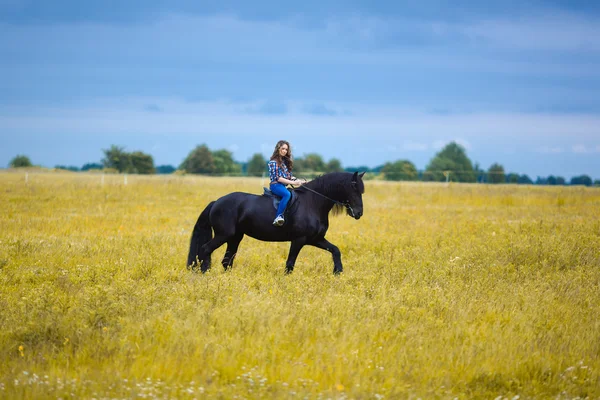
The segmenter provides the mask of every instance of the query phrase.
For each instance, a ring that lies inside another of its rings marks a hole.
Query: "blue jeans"
[[[291,193],[288,190],[283,184],[279,183],[271,183],[270,188],[271,192],[280,197],[281,197],[280,203],[279,203],[277,211],[277,216],[282,215],[284,212],[291,197]]]

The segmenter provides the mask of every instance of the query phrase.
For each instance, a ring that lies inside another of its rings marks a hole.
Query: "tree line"
[[[326,161],[318,153],[311,153],[294,159],[294,173],[309,179],[324,173],[343,171],[367,171],[366,179],[381,179],[393,181],[401,181],[464,182],[497,184],[502,183],[552,185],[600,185],[600,180],[593,181],[588,175],[573,176],[568,183],[564,177],[557,176],[539,177],[534,181],[527,175],[506,171],[500,163],[494,163],[486,170],[482,169],[478,163],[473,164],[468,157],[464,148],[452,141],[434,156],[424,170],[419,171],[410,160],[399,160],[371,168],[364,166],[342,168],[341,162],[335,158]],[[264,176],[267,161],[261,153],[256,153],[246,162],[235,161],[232,153],[226,149],[212,150],[204,143],[195,147],[177,168],[171,165],[163,165],[155,166],[152,156],[141,151],[127,152],[124,147],[113,145],[108,149],[103,149],[104,157],[100,163],[87,163],[81,167],[58,165],[54,168],[75,171],[106,170],[121,173],[148,174],[184,173],[223,176]],[[27,156],[18,155],[10,163],[10,167],[22,167],[33,166]]]

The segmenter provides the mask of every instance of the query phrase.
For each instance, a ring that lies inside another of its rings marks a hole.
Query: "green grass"
[[[30,173],[26,184],[23,173],[2,172],[0,182],[0,398],[353,398],[357,399],[434,398],[600,398],[600,190],[591,188],[366,182],[365,215],[359,222],[344,216],[332,217],[328,239],[340,248],[345,270],[341,276],[333,276],[331,255],[315,248],[302,249],[293,275],[283,275],[288,244],[243,239],[233,270],[224,272],[219,263],[225,248],[215,251],[212,271],[205,275],[191,273],[184,268],[192,227],[207,202],[234,190],[261,194],[262,180],[250,178],[156,177],[129,176],[126,187],[121,176],[85,174],[55,173]]]

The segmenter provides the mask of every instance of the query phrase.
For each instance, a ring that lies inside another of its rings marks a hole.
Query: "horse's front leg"
[[[343,268],[341,258],[341,253],[338,247],[328,241],[324,238],[321,239],[314,242],[307,243],[324,250],[328,251],[332,254],[334,266],[333,273],[335,274],[339,274],[343,272]]]
[[[291,241],[290,249],[288,257],[286,263],[286,274],[289,274],[293,272],[294,266],[299,253],[302,248],[306,243],[306,237],[302,237]]]

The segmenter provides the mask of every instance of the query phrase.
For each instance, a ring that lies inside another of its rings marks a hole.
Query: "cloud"
[[[290,102],[290,111],[275,118],[271,115],[247,112],[246,108],[258,106],[260,102],[228,102],[224,100],[192,103],[176,98],[120,98],[98,100],[91,104],[57,104],[51,107],[35,105],[17,106],[0,106],[0,156],[6,162],[25,148],[37,159],[52,165],[59,163],[74,163],[70,161],[76,152],[83,162],[99,157],[99,150],[114,143],[134,147],[143,144],[142,151],[151,151],[157,162],[172,163],[184,158],[192,144],[208,143],[211,148],[230,148],[237,159],[248,159],[258,151],[269,158],[278,139],[291,140],[295,155],[319,151],[325,158],[341,157],[345,165],[377,165],[400,158],[407,158],[423,168],[435,152],[453,140],[471,149],[467,155],[484,166],[498,160],[511,169],[531,175],[553,173],[571,174],[575,170],[587,171],[600,168],[594,157],[585,157],[571,151],[575,142],[575,149],[600,152],[600,147],[585,144],[596,143],[600,134],[600,115],[520,113],[475,113],[440,115],[401,107],[343,103],[331,103],[332,108],[352,110],[352,114],[324,117],[298,112],[296,105],[304,102]],[[149,104],[160,104],[165,110],[159,113],[148,113],[143,107]],[[518,150],[512,157],[497,158],[506,148]],[[552,170],[542,166],[557,160],[561,161]],[[67,151],[69,143],[81,150]],[[156,150],[150,147],[155,143],[161,144]]]
[[[547,143],[545,147],[538,147],[537,151],[548,152],[560,140],[562,146],[572,147],[566,141],[584,143],[600,138],[600,116],[592,114],[571,114],[563,115],[507,112],[501,113],[474,112],[461,114],[437,115],[397,106],[383,106],[348,103],[335,104],[330,107],[351,110],[351,115],[338,115],[328,118],[298,112],[294,105],[302,102],[289,102],[292,107],[288,108],[285,103],[271,102],[230,102],[223,100],[191,103],[179,98],[119,98],[99,100],[86,105],[26,106],[0,106],[0,124],[3,132],[24,133],[28,132],[53,133],[57,132],[99,134],[103,132],[194,135],[204,132],[212,134],[231,133],[242,135],[270,132],[274,135],[296,134],[333,135],[350,138],[355,137],[372,140],[376,137],[398,137],[395,146],[409,150],[425,149],[425,143],[431,143],[428,147],[439,149],[454,140],[470,151],[474,142],[487,142],[491,139],[509,143],[514,147],[516,142]],[[147,104],[161,104],[163,112],[149,113],[143,109]],[[273,113],[278,113],[279,118],[272,118]]]
[[[422,143],[410,141],[405,141],[402,146],[403,150],[410,151],[424,151],[428,150],[429,146],[425,143]]]
[[[564,152],[564,148],[556,146],[555,147],[543,146],[535,149],[536,152],[546,154],[559,154]]]
[[[155,104],[149,104],[144,107],[144,110],[151,113],[155,113],[162,112],[163,110],[162,108]]]
[[[594,146],[596,147],[590,146],[586,146],[582,144],[577,144],[572,146],[572,152],[578,154],[583,154],[600,153],[600,145]]]
[[[268,101],[258,105],[254,105],[246,107],[246,112],[256,114],[273,115],[282,115],[287,113],[288,109],[287,105],[283,102],[272,101]]]
[[[326,116],[333,116],[339,114],[336,110],[329,108],[326,105],[322,104],[311,104],[313,105],[308,105],[304,107],[304,112],[309,113],[307,114]]]
[[[96,23],[66,23],[50,25],[13,25],[0,23],[0,51],[9,51],[17,56],[17,61],[29,58],[43,59],[47,62],[62,62],[65,57],[76,57],[77,63],[88,63],[96,69],[118,65],[138,66],[201,65],[212,62],[242,65],[260,62],[272,65],[294,65],[315,63],[322,66],[340,65],[421,66],[468,70],[479,69],[510,72],[518,71],[537,74],[541,72],[564,74],[575,68],[582,72],[598,75],[597,68],[576,58],[562,59],[540,65],[536,58],[539,54],[530,54],[525,58],[507,53],[490,55],[491,49],[559,50],[599,50],[600,22],[598,18],[567,14],[560,14],[520,20],[486,19],[473,18],[460,24],[431,20],[419,20],[395,17],[386,18],[363,15],[330,18],[308,26],[295,25],[293,18],[273,21],[243,20],[233,15],[190,15],[173,13],[163,15],[158,21],[125,25],[115,25]]]
[[[457,32],[461,32],[468,36],[475,45],[484,45],[489,44],[511,49],[534,50],[579,51],[587,52],[592,51],[600,51],[600,44],[597,39],[600,35],[600,19],[595,16],[586,16],[562,11],[558,12],[547,11],[534,16],[517,19],[493,19],[481,20],[468,25],[455,27]]]

